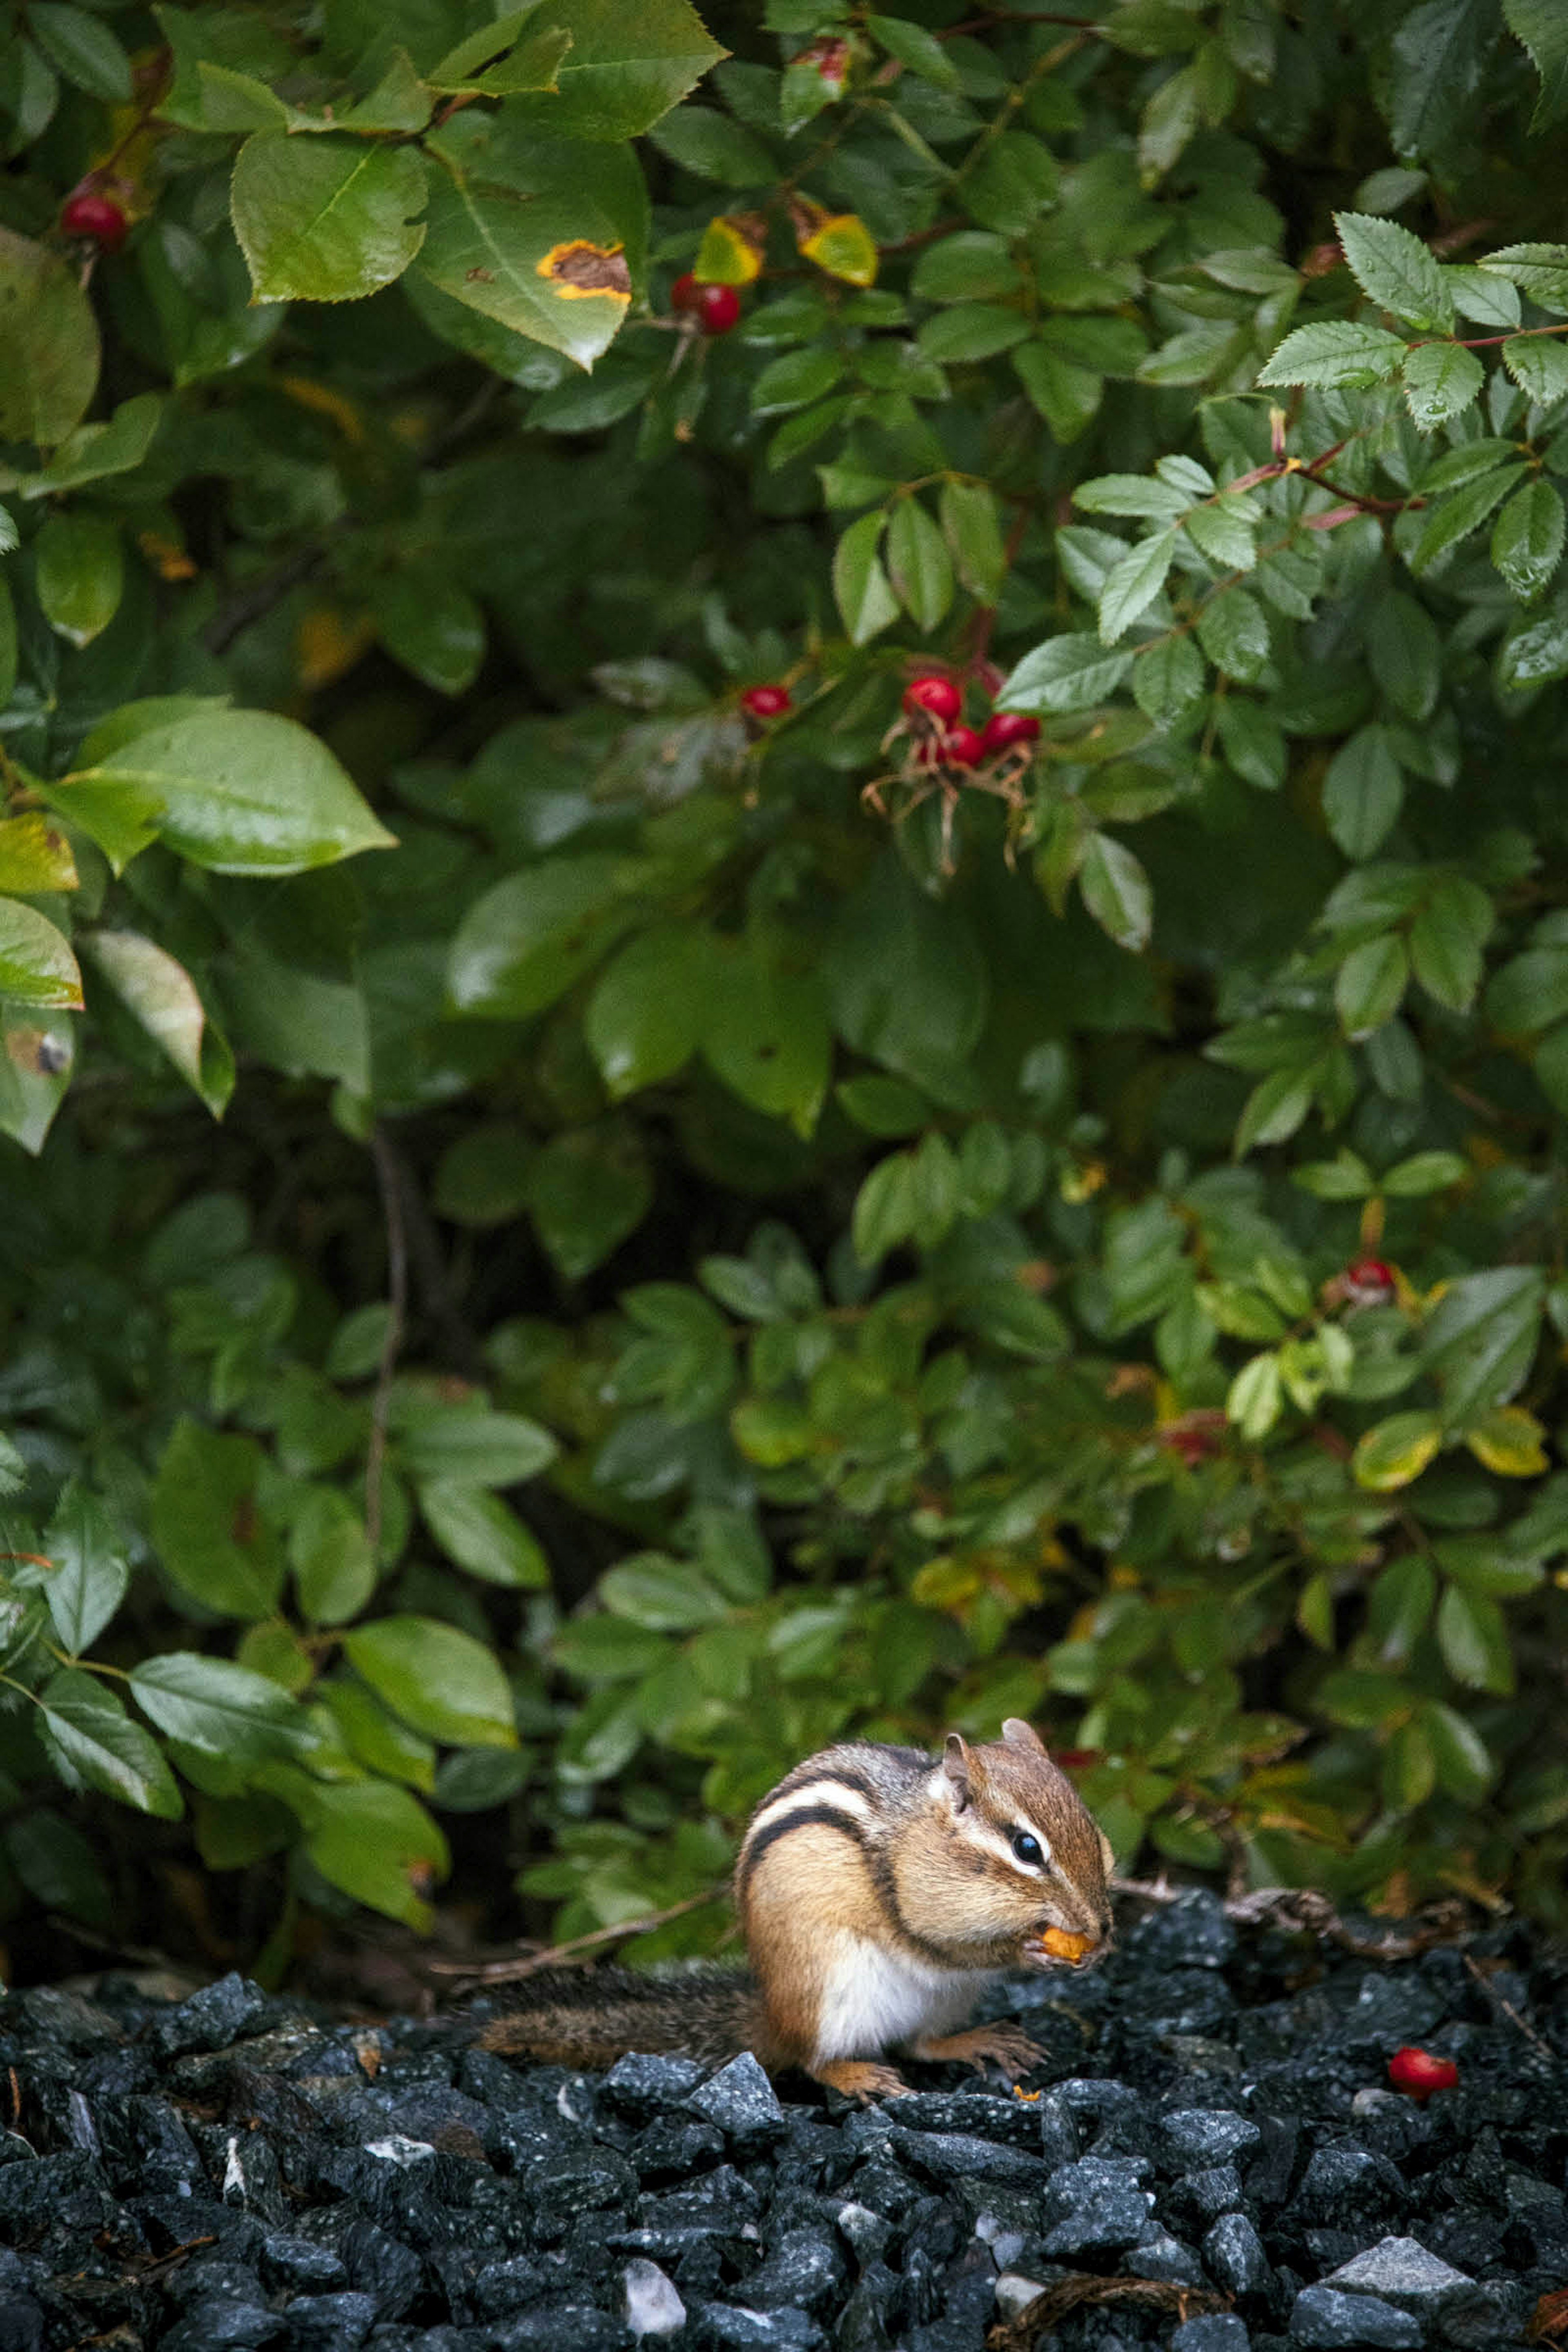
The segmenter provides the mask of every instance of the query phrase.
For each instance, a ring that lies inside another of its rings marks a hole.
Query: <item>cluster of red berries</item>
[[[734,285],[699,279],[689,271],[677,278],[670,292],[674,310],[691,315],[702,333],[711,338],[727,334],[738,324],[741,315],[740,297]]]
[[[124,211],[112,198],[92,188],[79,189],[64,202],[59,218],[60,227],[68,235],[90,240],[108,252],[117,251],[125,240],[130,225]]]
[[[921,764],[970,769],[1016,748],[1033,743],[1041,734],[1038,719],[1019,712],[993,712],[980,731],[961,720],[962,691],[951,677],[941,672],[917,675],[905,689],[901,701],[906,717],[925,730],[917,756]]]

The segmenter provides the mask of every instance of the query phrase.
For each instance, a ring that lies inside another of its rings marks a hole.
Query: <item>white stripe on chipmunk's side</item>
[[[929,2032],[940,2032],[963,2021],[982,1990],[994,1979],[993,1972],[943,1969],[889,1950],[845,1929],[833,1935],[824,1968],[814,2065],[839,2057],[868,2057]]]
[[[747,1832],[746,1843],[772,1826],[804,1810],[826,1805],[863,1826],[870,1822],[877,1809],[863,1793],[826,1777],[804,1785],[765,1803],[752,1822]]]

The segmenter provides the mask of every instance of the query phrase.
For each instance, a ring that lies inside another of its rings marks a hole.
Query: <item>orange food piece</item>
[[[1025,1948],[1026,1953],[1037,1953],[1077,1965],[1092,1947],[1095,1938],[1088,1935],[1075,1933],[1047,1927],[1038,1937],[1029,1939]]]

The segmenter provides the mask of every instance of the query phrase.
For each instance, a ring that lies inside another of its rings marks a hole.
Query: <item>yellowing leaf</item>
[[[800,252],[831,277],[863,289],[873,285],[878,273],[879,255],[877,245],[862,221],[854,213],[829,216],[798,241]]]
[[[1544,1432],[1542,1423],[1527,1410],[1515,1404],[1494,1408],[1466,1433],[1465,1444],[1483,1466],[1500,1475],[1519,1477],[1541,1475],[1550,1467],[1542,1444]]]
[[[1436,1413],[1409,1412],[1393,1415],[1364,1433],[1354,1450],[1352,1465],[1358,1485],[1375,1492],[1392,1492],[1413,1482],[1434,1458],[1441,1442],[1441,1425]]]
[[[743,286],[755,280],[762,269],[766,226],[759,215],[721,215],[710,218],[702,238],[690,272],[700,282]]]

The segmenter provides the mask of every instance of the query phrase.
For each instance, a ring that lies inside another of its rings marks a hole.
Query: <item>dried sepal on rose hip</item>
[[[1457,2063],[1409,2044],[1398,2050],[1387,2063],[1388,2077],[1395,2089],[1421,2104],[1435,2091],[1454,2088],[1459,2080]]]

